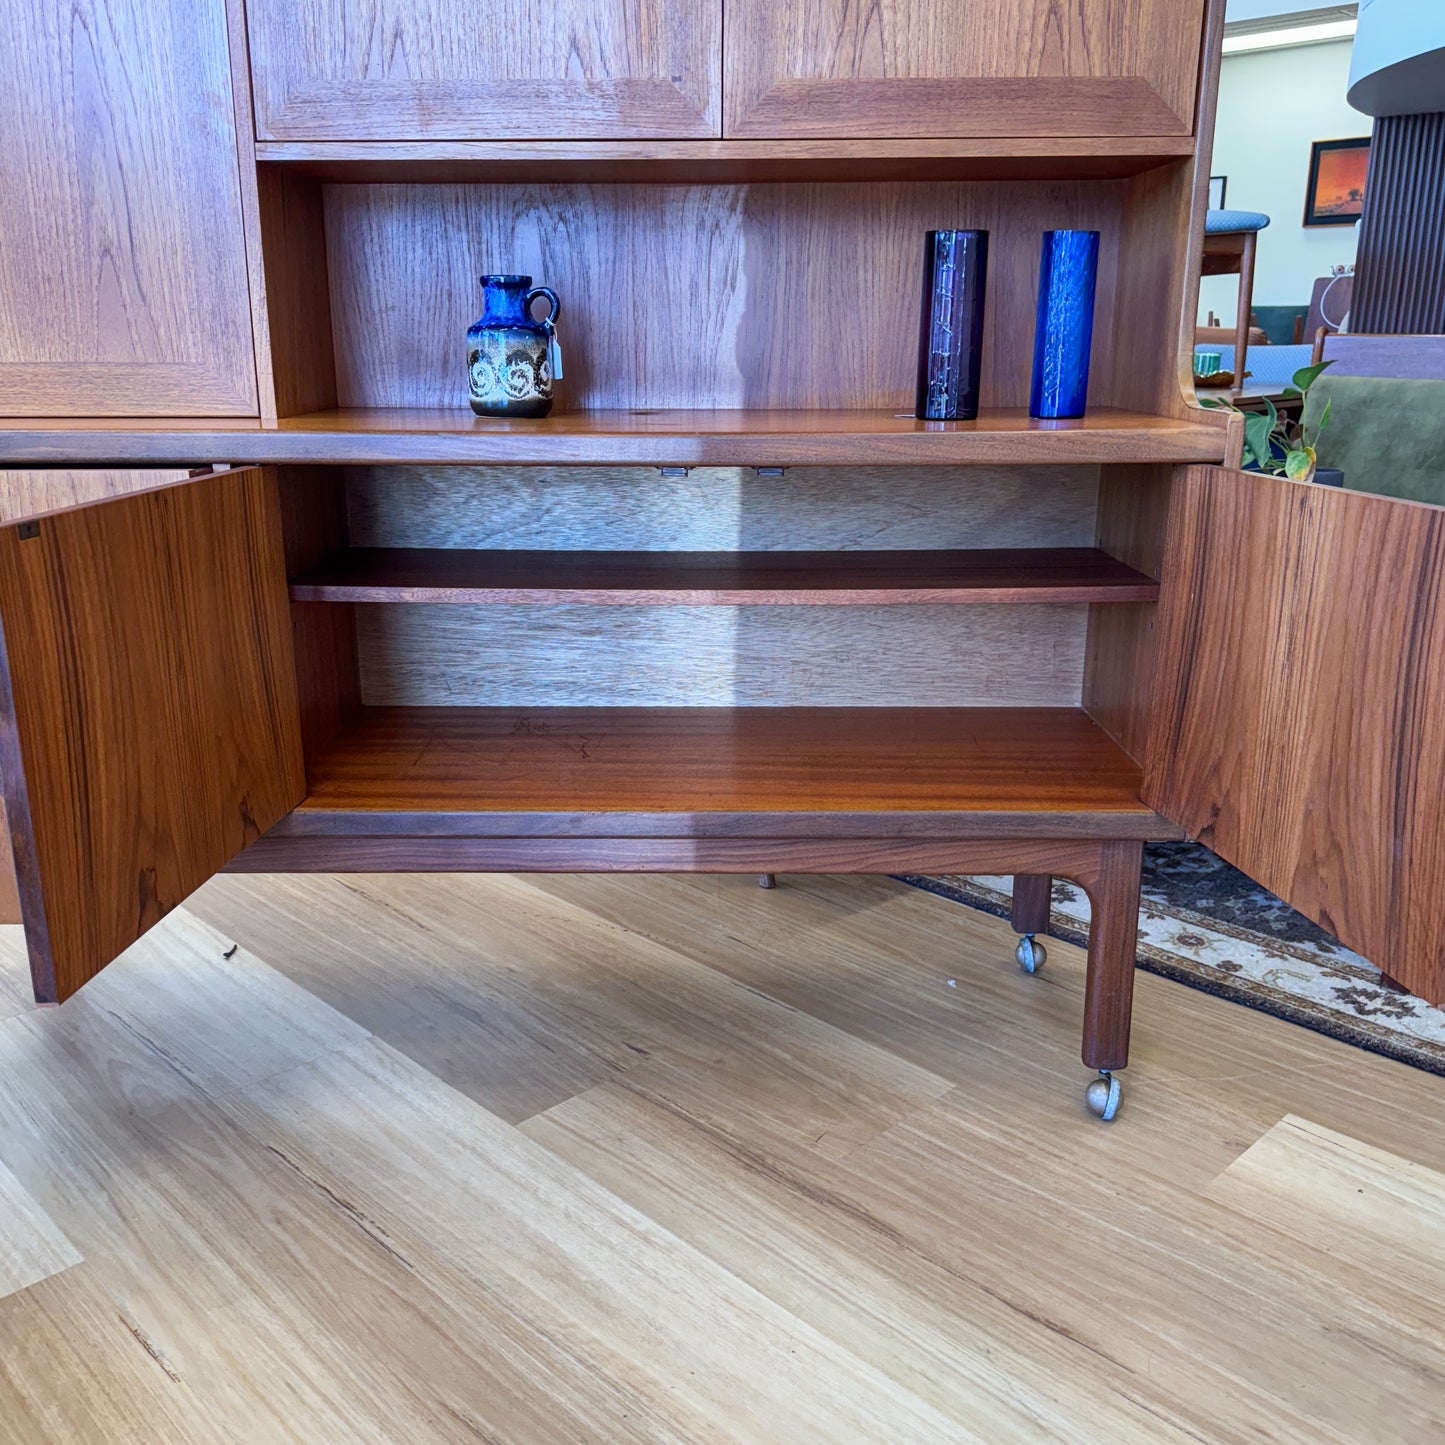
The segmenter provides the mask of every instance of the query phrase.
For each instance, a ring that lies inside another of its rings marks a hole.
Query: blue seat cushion
[[[1248,348],[1246,356],[1246,369],[1250,375],[1248,384],[1257,386],[1278,384],[1282,386],[1290,383],[1295,372],[1311,363],[1313,347],[1304,343],[1295,345],[1253,345]],[[1201,344],[1195,347],[1195,353],[1217,351],[1221,356],[1221,370],[1230,371],[1234,370],[1234,348],[1229,345],[1212,346]]]
[[[1206,234],[1259,231],[1269,226],[1271,217],[1263,213],[1242,210],[1220,209],[1207,210],[1205,230]]]

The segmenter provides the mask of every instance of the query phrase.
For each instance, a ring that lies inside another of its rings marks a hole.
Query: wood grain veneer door
[[[1191,134],[1205,0],[902,0],[886,6],[839,0],[781,3],[777,0],[728,0],[724,64],[725,134],[731,137],[924,137],[1118,135],[1160,136]]]
[[[258,138],[265,140],[716,137],[719,132],[721,89],[721,0],[490,0],[481,8],[444,0],[250,0],[247,6]]]
[[[1445,1001],[1445,565],[1445,509],[1217,468],[1190,468],[1177,474],[1162,579],[1155,702],[1146,766],[1145,801],[1408,987],[1434,1003]]]
[[[302,798],[304,777],[278,503],[273,474],[252,467],[0,528],[0,769],[36,995],[40,1001],[63,1001]]]
[[[224,0],[0,0],[0,263],[0,414],[15,416],[255,415],[257,399]]]

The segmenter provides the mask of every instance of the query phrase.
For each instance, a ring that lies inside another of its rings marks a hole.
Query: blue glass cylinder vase
[[[1097,231],[1055,230],[1043,234],[1030,405],[1030,416],[1043,419],[1077,418],[1085,415],[1100,235]]]
[[[987,231],[938,230],[926,232],[915,415],[920,419],[939,420],[974,419],[978,409],[988,241]]]

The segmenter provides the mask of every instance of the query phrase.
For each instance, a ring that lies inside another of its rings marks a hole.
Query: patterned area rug
[[[1202,846],[1186,842],[1146,846],[1138,962],[1139,967],[1435,1073],[1445,1075],[1445,1012],[1382,983],[1379,970]],[[999,916],[1008,916],[1012,880],[989,876],[905,876],[902,881]],[[1054,881],[1051,933],[1077,944],[1086,943],[1089,905],[1081,889],[1062,880]]]

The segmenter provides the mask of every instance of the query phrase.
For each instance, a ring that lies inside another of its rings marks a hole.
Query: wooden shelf
[[[1048,179],[1105,179],[1129,177],[1194,154],[1192,136],[1153,137],[992,137],[965,139],[577,141],[259,142],[255,150],[259,162],[335,182],[711,183],[726,182]]]
[[[1140,802],[1140,768],[1080,709],[958,708],[368,708],[359,723],[308,758],[309,796],[269,836],[755,838],[1177,837],[1177,832]]]
[[[973,422],[927,422],[891,412],[852,410],[619,410],[563,412],[538,422],[477,418],[461,405],[454,409],[362,409],[322,411],[266,423],[252,419],[95,419],[11,418],[0,421],[0,463],[11,465],[185,465],[199,462],[328,464],[473,464],[738,466],[1026,464],[1136,462],[1221,462],[1225,454],[1227,416],[1202,410],[1188,420],[1099,407],[1080,420],[1039,421],[1017,410],[988,410]]]
[[[1158,582],[1094,548],[848,552],[814,551],[750,552],[494,551],[358,548],[337,553],[290,583],[291,599],[306,602],[485,604],[735,605],[868,605],[1130,602],[1157,600]]]

